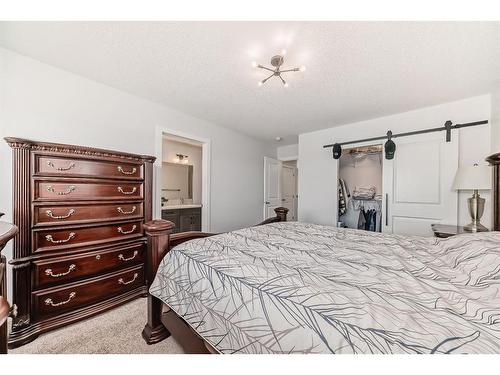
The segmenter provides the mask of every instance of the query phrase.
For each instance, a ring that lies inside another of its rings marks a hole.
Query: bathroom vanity
[[[166,206],[162,208],[162,219],[170,221],[176,224],[173,233],[185,232],[190,231],[201,231],[201,205],[191,204],[186,204],[182,205],[178,205]]]

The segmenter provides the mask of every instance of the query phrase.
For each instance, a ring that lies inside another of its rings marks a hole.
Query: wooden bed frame
[[[142,334],[147,344],[154,344],[172,335],[187,353],[218,353],[215,349],[201,338],[184,320],[177,315],[167,306],[153,296],[148,295],[148,320]],[[189,240],[211,236],[212,234],[200,232],[192,232],[180,233],[171,235],[174,223],[163,220],[155,220],[145,224],[145,229],[148,240],[148,266],[147,270],[148,286],[152,283],[161,260],[172,247]],[[493,226],[492,230],[500,232],[500,153],[496,153],[486,159],[493,168]],[[277,216],[267,220],[258,225],[275,222],[285,221],[288,209],[281,207],[275,209]]]
[[[496,231],[500,231],[500,152],[490,156],[486,159],[493,167],[493,190],[492,194],[493,200],[493,226],[492,230]]]
[[[172,335],[183,348],[186,353],[197,353],[201,354],[216,353],[218,352],[198,335],[187,323],[160,300],[149,294],[147,304],[147,322],[142,333],[142,335],[147,344],[155,344]],[[172,234],[175,224],[166,220],[154,220],[143,224],[147,238],[148,248],[147,260],[148,259],[146,274],[147,274],[148,289],[153,281],[161,261],[171,248],[184,242],[194,239],[207,237],[215,235],[217,233],[191,232],[187,232]],[[288,209],[283,207],[279,207],[275,209],[276,217],[270,218],[257,225],[262,225],[270,223],[286,221]]]

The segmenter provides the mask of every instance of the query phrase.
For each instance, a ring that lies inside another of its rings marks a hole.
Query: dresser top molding
[[[153,156],[135,154],[116,151],[96,148],[83,146],[34,141],[20,138],[10,137],[5,137],[4,139],[11,148],[23,148],[37,151],[58,152],[76,155],[91,156],[118,159],[125,159],[143,162],[149,162],[153,163],[157,158]]]

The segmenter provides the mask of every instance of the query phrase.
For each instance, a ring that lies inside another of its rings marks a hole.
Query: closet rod
[[[450,135],[452,129],[456,129],[475,126],[480,125],[488,124],[488,120],[482,120],[484,121],[479,121],[461,124],[451,125],[453,123],[450,121],[445,122],[445,126],[420,130],[409,132],[394,134],[392,134],[392,138],[408,136],[441,131],[447,131],[447,135],[446,139],[448,143],[451,140]],[[349,141],[338,143],[340,146],[357,143],[388,139],[387,135],[383,136],[375,137],[357,140]],[[325,148],[333,147],[335,144],[329,144],[322,146]]]

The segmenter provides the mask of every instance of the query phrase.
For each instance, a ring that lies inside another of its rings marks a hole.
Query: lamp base
[[[469,224],[465,226],[464,225],[464,230],[468,232],[473,232],[471,233],[480,232],[486,232],[490,230],[484,226],[480,223],[475,223],[473,222]]]
[[[478,190],[474,190],[473,196],[470,198],[468,198],[468,204],[469,212],[472,218],[472,222],[464,227],[464,230],[470,232],[481,232],[488,231],[488,229],[480,223],[480,219],[484,211],[485,199],[479,196]]]

